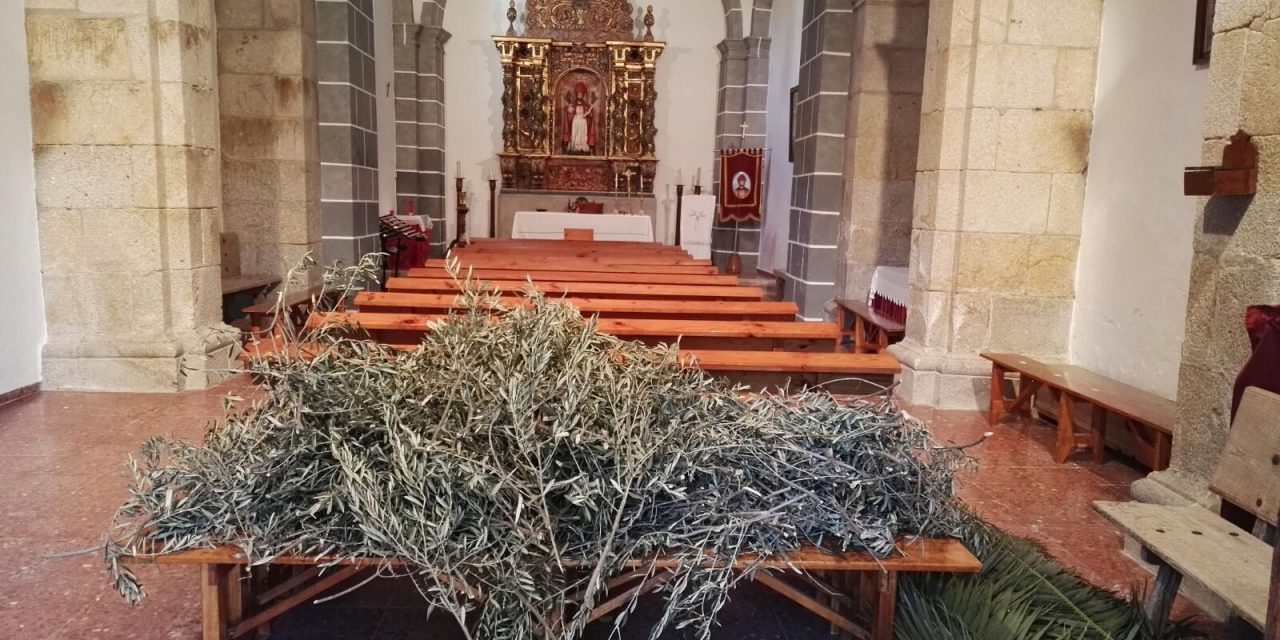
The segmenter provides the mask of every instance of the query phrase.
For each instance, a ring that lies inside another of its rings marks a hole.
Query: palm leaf
[[[902,582],[896,638],[900,640],[1176,640],[1204,637],[1186,621],[1154,626],[1145,618],[1135,591],[1126,599],[1094,586],[1074,572],[1058,564],[1038,544],[1010,536],[976,519],[965,541],[985,565],[982,573],[971,575],[913,574]]]

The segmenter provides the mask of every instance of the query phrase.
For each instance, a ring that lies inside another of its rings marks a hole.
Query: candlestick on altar
[[[496,206],[496,198],[497,180],[491,177],[488,179],[490,200],[489,203],[489,237],[497,239]]]
[[[683,196],[685,185],[681,184],[676,184],[676,193],[677,197],[676,206],[675,235],[675,247],[681,246],[682,238],[681,239],[682,226]]]

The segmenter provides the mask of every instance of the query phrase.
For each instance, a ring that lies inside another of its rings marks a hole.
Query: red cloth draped
[[[1247,310],[1245,323],[1253,351],[1251,356],[1239,373],[1233,391],[1230,419],[1234,420],[1246,388],[1255,387],[1280,394],[1280,306],[1252,306]],[[1223,518],[1246,530],[1251,530],[1255,519],[1254,515],[1246,509],[1223,499],[1220,513]]]

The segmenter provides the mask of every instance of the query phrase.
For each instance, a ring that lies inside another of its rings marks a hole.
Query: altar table
[[[594,230],[594,241],[611,241],[654,242],[652,219],[646,215],[579,214],[556,212],[516,212],[512,230],[512,239],[563,239],[565,228]]]

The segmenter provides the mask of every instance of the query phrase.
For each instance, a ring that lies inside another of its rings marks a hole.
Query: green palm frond
[[[1126,599],[1094,586],[1074,572],[1058,564],[1037,544],[1013,537],[977,520],[966,542],[984,564],[984,571],[974,575],[917,575],[903,581],[900,597],[900,611],[896,634],[897,640],[1174,640],[1203,637],[1185,620],[1158,627],[1144,617],[1136,592]]]

